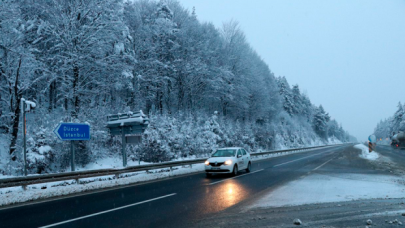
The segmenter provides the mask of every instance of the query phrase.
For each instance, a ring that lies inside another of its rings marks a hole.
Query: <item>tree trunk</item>
[[[183,83],[183,79],[182,75],[180,75],[177,81],[178,93],[178,111],[184,110],[183,109],[183,102],[185,94],[184,89]],[[181,72],[180,74],[182,74]]]
[[[53,81],[50,85],[49,90],[49,104],[48,109],[50,113],[53,109],[54,105],[53,106],[54,102],[54,94],[55,86],[54,88],[54,83]]]
[[[73,104],[74,110],[72,113],[72,117],[77,117],[79,112],[79,97],[78,90],[79,74],[79,68],[75,65],[73,69],[73,74],[74,78],[73,83]]]
[[[9,150],[9,154],[12,155],[13,154],[12,159],[13,161],[17,158],[16,157],[14,153],[16,149],[16,145],[18,134],[18,130],[20,115],[21,112],[20,107],[21,99],[22,95],[18,88],[18,84],[19,80],[20,70],[22,62],[22,56],[19,61],[19,64],[17,69],[16,78],[14,86],[14,96],[16,101],[15,106],[14,113],[14,117],[12,127],[13,131],[12,132],[12,137]]]
[[[9,153],[10,153],[11,156],[15,151],[16,149],[16,143],[18,135],[18,133],[19,127],[18,129],[20,117],[21,111],[20,106],[21,100],[21,96],[15,101],[17,101],[16,108],[14,111],[14,117],[12,127],[13,131],[12,132],[12,136]],[[12,160],[15,160],[15,155],[13,155]]]

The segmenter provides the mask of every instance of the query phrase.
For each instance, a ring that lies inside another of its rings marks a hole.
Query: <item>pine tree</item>
[[[280,96],[282,97],[283,105],[284,110],[291,116],[295,115],[294,114],[294,106],[293,97],[290,91],[290,88],[285,77],[279,77],[277,81],[278,83]]]
[[[329,114],[325,112],[321,104],[317,109],[314,116],[313,124],[315,132],[321,137],[326,139],[328,127],[327,129],[327,124],[330,119]]]
[[[303,114],[304,110],[303,109],[303,101],[301,95],[300,90],[298,85],[294,85],[292,89],[292,93],[293,107],[293,111],[296,115],[300,115]]]

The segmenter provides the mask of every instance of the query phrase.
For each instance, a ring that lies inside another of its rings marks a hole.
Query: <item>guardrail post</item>
[[[27,189],[27,185],[22,185],[23,190],[26,191]]]

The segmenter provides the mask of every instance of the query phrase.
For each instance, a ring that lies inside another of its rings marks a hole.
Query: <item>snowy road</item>
[[[223,228],[225,223],[228,227],[278,227],[296,227],[293,223],[294,219],[301,219],[303,227],[366,227],[368,218],[372,220],[373,226],[382,227],[388,227],[405,224],[405,150],[394,150],[389,147],[377,147],[375,154],[369,153],[367,146],[357,145],[353,147],[348,147],[331,155],[332,159],[326,161],[322,164],[297,178],[291,178],[283,184],[269,188],[256,196],[246,200],[242,203],[216,214],[208,219],[202,219],[194,226],[199,227],[206,227],[210,224],[218,224]]]
[[[259,197],[264,193],[289,181],[297,179],[314,170],[322,169],[330,163],[327,163],[351,146],[338,146],[329,148],[321,149],[254,162],[252,173],[248,174],[241,172],[237,178],[232,178],[225,176],[215,176],[209,179],[205,178],[205,174],[201,173],[194,174],[109,190],[48,201],[23,206],[0,209],[0,227],[134,227],[180,227],[195,226],[200,221],[224,211],[241,206]],[[333,173],[348,172],[348,170],[333,169]]]

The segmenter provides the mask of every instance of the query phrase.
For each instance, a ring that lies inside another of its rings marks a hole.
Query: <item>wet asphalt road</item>
[[[388,146],[383,145],[385,146],[377,146],[376,149],[377,152],[385,156],[390,158],[393,162],[394,161],[403,167],[405,167],[405,150],[403,149],[397,149],[393,147],[386,145]]]
[[[293,224],[294,218],[300,218],[303,223],[300,227],[321,228],[366,227],[368,218],[372,220],[372,226],[367,227],[395,227],[405,225],[405,196],[402,198],[392,198],[384,195],[380,198],[374,199],[368,199],[350,200],[341,202],[319,203],[303,205],[279,207],[259,208],[250,209],[249,206],[261,199],[261,197],[251,198],[232,207],[226,209],[207,218],[203,218],[192,227],[210,227],[210,224],[217,224],[217,227],[285,228],[299,227]],[[372,180],[374,175],[392,176],[403,180],[397,183],[405,185],[405,150],[400,150],[392,148],[388,146],[377,146],[376,151],[380,154],[380,158],[374,161],[367,160],[359,157],[360,150],[350,147],[343,148],[332,155],[333,159],[329,162],[319,168],[314,168],[303,175],[305,176],[315,174],[319,175],[340,177],[346,175],[367,175]],[[275,188],[273,186],[263,192],[264,194]],[[311,169],[311,164],[302,169]],[[376,188],[379,182],[375,182]]]
[[[262,193],[279,185],[305,175],[341,153],[350,146],[345,145],[319,149],[253,162],[252,171],[249,175],[242,170],[236,179],[228,176],[215,176],[207,179],[204,173],[200,173],[121,188],[106,191],[60,199],[12,208],[0,209],[0,227],[83,227],[87,228],[96,227],[182,227],[193,226],[196,221],[207,218],[220,212],[238,205],[245,201],[256,197]]]

